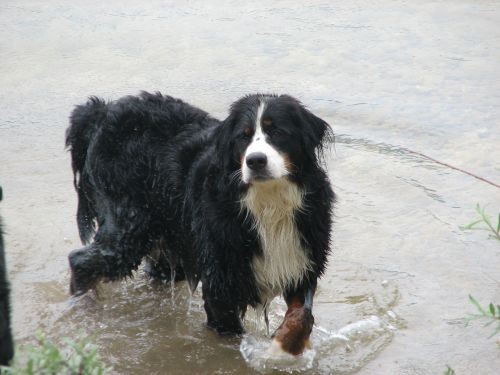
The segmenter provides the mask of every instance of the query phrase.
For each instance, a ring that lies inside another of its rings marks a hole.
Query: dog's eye
[[[241,138],[246,139],[250,139],[252,137],[253,133],[253,129],[250,127],[246,127],[241,134]]]
[[[273,128],[269,129],[268,133],[271,137],[275,138],[282,137],[286,136],[288,134],[286,132],[278,128]]]

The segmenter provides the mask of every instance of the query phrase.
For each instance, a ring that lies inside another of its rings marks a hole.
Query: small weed
[[[111,370],[103,364],[96,347],[88,339],[84,339],[78,342],[74,342],[67,339],[63,340],[66,349],[60,349],[49,340],[41,332],[36,335],[37,341],[36,346],[28,345],[24,348],[25,352],[21,356],[25,357],[23,366],[16,363],[11,367],[4,367],[0,368],[0,375],[57,375],[61,374],[66,375],[105,375]],[[18,354],[15,358],[21,358]]]
[[[490,338],[494,336],[500,332],[500,305],[495,305],[492,303],[489,304],[488,307],[484,308],[469,294],[469,299],[471,303],[475,306],[479,313],[475,314],[469,314],[469,318],[466,318],[466,326],[470,325],[470,322],[474,320],[483,319],[487,320],[484,326],[488,326],[494,323],[498,324],[497,325],[494,331],[489,337]]]
[[[455,375],[455,371],[449,366],[448,365],[446,366],[447,368],[443,374],[444,375]]]
[[[487,214],[485,212],[485,207],[481,207],[478,202],[476,206],[476,210],[480,217],[481,218],[465,226],[460,227],[463,230],[484,230],[490,232],[489,237],[496,239],[500,242],[500,212],[498,218],[498,222],[495,228]],[[480,224],[484,224],[487,226],[477,227]]]

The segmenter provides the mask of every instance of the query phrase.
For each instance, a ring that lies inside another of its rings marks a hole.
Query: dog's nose
[[[264,153],[260,152],[256,152],[252,153],[246,157],[246,163],[249,168],[256,171],[263,169],[266,166],[267,162],[267,157]]]

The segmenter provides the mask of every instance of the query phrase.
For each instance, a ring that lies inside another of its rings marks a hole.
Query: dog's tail
[[[73,174],[74,176],[73,183],[78,196],[77,222],[81,241],[85,244],[89,242],[94,234],[96,229],[96,212],[91,198],[86,192],[85,186],[84,169],[87,157],[87,151],[93,136],[97,129],[98,125],[106,115],[106,110],[107,106],[104,101],[96,97],[90,97],[86,104],[77,106],[73,111],[70,117],[70,125],[66,132],[66,146],[71,152]]]

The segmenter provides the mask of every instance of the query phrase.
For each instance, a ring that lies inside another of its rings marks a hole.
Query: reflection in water
[[[131,282],[102,285],[98,299],[91,293],[73,300],[72,304],[60,317],[52,328],[52,332],[65,332],[68,326],[78,322],[78,326],[95,335],[95,340],[103,355],[118,373],[136,373],[144,371],[148,373],[160,373],[164,372],[181,374],[194,369],[215,371],[224,358],[231,358],[238,354],[238,339],[221,338],[204,326],[205,316],[202,300],[198,289],[192,296],[186,283],[181,282],[176,285],[174,298],[169,284],[162,285],[150,282],[143,273],[139,272]],[[235,373],[243,366],[236,362],[232,367]]]
[[[92,333],[106,361],[119,373],[135,373],[140,370],[155,374],[160,369],[169,373],[180,374],[190,371],[217,371],[223,362],[226,373],[245,373],[251,368],[259,372],[300,370],[309,373],[347,373],[361,367],[380,352],[391,340],[395,329],[404,327],[403,321],[392,310],[397,308],[399,293],[394,283],[385,281],[374,294],[345,296],[334,304],[356,305],[362,308],[364,317],[335,330],[326,329],[317,323],[311,336],[312,348],[299,357],[285,355],[281,357],[270,356],[267,351],[271,341],[262,318],[256,311],[250,310],[245,321],[247,333],[242,340],[235,338],[223,338],[204,328],[205,316],[199,287],[192,296],[185,282],[177,283],[173,300],[170,284],[151,283],[142,272],[138,272],[133,280],[124,283],[102,284],[97,294],[92,292],[80,297],[72,298],[63,309],[57,310],[50,320],[49,335],[57,341],[68,332],[68,327],[74,327],[76,337]],[[286,310],[286,303],[280,298],[272,302],[269,316],[272,333],[279,325]],[[319,289],[317,303],[323,305],[323,291]],[[228,363],[228,358],[234,358],[232,362]]]

